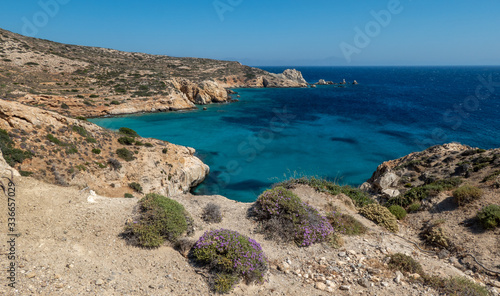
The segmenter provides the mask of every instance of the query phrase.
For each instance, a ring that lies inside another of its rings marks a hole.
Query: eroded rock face
[[[229,99],[226,89],[217,83],[213,81],[208,81],[208,80],[197,83],[191,81],[186,79],[173,79],[172,82],[175,88],[182,92],[186,96],[188,100],[195,104],[204,105],[209,104],[214,102],[218,103],[225,102]]]
[[[176,145],[156,139],[135,138],[135,140],[143,143],[150,143],[153,147],[120,144],[117,139],[123,135],[107,130],[89,122],[74,119],[49,111],[31,107],[15,102],[0,100],[0,128],[9,131],[16,146],[34,152],[34,157],[25,161],[16,167],[32,173],[35,178],[59,185],[76,185],[82,187],[88,187],[101,195],[123,197],[124,193],[134,193],[128,184],[135,182],[139,183],[145,193],[154,192],[170,196],[188,192],[192,187],[201,183],[209,172],[209,167],[194,155],[194,149]],[[118,156],[118,149],[126,149],[130,151],[132,160],[126,161]],[[53,135],[50,141],[48,134]]]

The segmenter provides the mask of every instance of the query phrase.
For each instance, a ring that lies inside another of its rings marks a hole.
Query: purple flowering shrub
[[[267,259],[259,243],[254,240],[235,231],[222,229],[205,232],[194,245],[192,253],[196,261],[207,264],[215,274],[213,281],[213,288],[218,292],[225,293],[231,291],[242,277],[247,283],[256,282],[262,283],[264,273],[268,270]]]
[[[261,230],[268,235],[269,238],[274,238],[275,235],[285,241],[293,239],[298,245],[306,247],[312,244],[326,241],[329,236],[335,231],[325,216],[323,216],[313,207],[301,201],[299,197],[292,192],[282,187],[276,187],[261,194],[256,202],[254,209],[257,219],[261,221]]]

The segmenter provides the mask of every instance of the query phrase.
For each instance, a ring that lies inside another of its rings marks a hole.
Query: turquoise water
[[[321,78],[336,81],[356,79],[360,84],[343,88],[324,86],[313,89],[237,89],[241,97],[238,103],[206,106],[207,110],[197,110],[185,112],[146,114],[111,118],[91,119],[95,123],[106,128],[115,129],[124,126],[134,129],[143,137],[154,137],[178,144],[197,148],[198,156],[211,167],[211,174],[204,183],[193,191],[198,194],[220,194],[237,201],[253,201],[264,190],[276,182],[292,176],[311,175],[329,178],[343,184],[358,185],[367,180],[379,164],[434,145],[454,141],[484,148],[500,147],[500,98],[500,85],[480,89],[481,100],[468,99],[481,84],[480,75],[486,79],[500,82],[500,67],[408,68],[363,68],[299,68],[308,82],[316,82]],[[285,68],[264,68],[269,71],[280,72]]]

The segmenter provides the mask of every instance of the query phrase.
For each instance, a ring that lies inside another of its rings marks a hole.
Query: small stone
[[[61,275],[57,274],[55,274],[54,276],[54,280],[55,278],[56,280],[61,278]]]
[[[358,284],[366,288],[370,287],[370,282],[365,278],[361,278],[359,279],[358,280]]]
[[[492,280],[491,283],[491,285],[497,288],[500,288],[500,281],[498,281]]]
[[[325,282],[327,286],[331,287],[335,287],[335,283],[330,280],[326,280]]]
[[[398,284],[402,283],[401,282],[402,277],[403,279],[403,275],[400,271],[396,271],[396,277],[394,278],[394,282]]]
[[[319,290],[323,290],[322,291],[326,290],[327,286],[324,283],[318,282],[315,284],[315,288]]]
[[[341,290],[349,291],[350,290],[350,286],[348,285],[342,285],[339,287],[340,289]]]
[[[55,283],[55,288],[60,289],[64,287],[65,286],[61,283],[57,283],[56,285]]]
[[[356,251],[352,250],[350,250],[346,252],[349,253],[347,254],[354,256],[357,254]]]
[[[337,265],[340,265],[341,266],[346,264],[346,262],[342,261],[337,261]]]
[[[415,279],[419,279],[421,277],[420,274],[416,273],[412,273],[414,274],[410,274],[409,277]]]
[[[290,265],[292,265],[292,261],[288,258],[286,259],[286,263],[288,263]]]
[[[66,267],[69,268],[74,268],[74,265],[72,264],[67,264]]]
[[[100,279],[96,281],[96,285],[100,286],[104,284],[104,281],[101,279]]]
[[[388,287],[389,285],[389,283],[387,282],[381,282],[381,285],[384,287]]]
[[[309,278],[309,274],[305,274],[304,277],[304,278],[308,279]]]
[[[447,258],[450,254],[450,252],[448,250],[444,249],[442,250],[438,253],[438,257],[439,259],[443,259]]]
[[[466,272],[465,270],[465,274],[471,276],[475,273],[471,270],[467,270]]]
[[[347,256],[346,252],[339,252],[338,255],[340,257],[346,257]]]
[[[26,276],[31,279],[32,278],[33,278],[37,275],[33,272],[29,272],[31,273],[27,273]]]

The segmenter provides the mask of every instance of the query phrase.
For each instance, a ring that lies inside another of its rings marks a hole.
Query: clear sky
[[[294,0],[186,0],[182,1],[156,0],[135,1],[125,0],[19,0],[15,1],[3,1],[0,13],[0,27],[14,32],[65,43],[113,48],[119,50],[171,55],[236,60],[249,65],[470,65],[500,65],[500,0],[400,0],[316,1]]]

